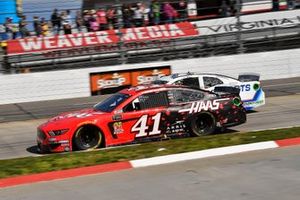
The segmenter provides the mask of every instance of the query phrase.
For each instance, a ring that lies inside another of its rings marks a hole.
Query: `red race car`
[[[51,119],[38,127],[37,136],[37,143],[38,147],[41,152],[61,152],[65,151],[93,149],[99,147],[104,147],[163,139],[190,136],[199,136],[213,133],[219,128],[238,125],[246,122],[246,113],[238,94],[234,94],[223,92],[217,93],[196,89],[188,88],[183,86],[165,85],[143,85],[123,90],[109,97],[105,100],[97,104],[92,108],[68,113],[64,113]]]

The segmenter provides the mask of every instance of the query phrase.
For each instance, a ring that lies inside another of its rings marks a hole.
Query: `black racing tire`
[[[214,116],[210,113],[206,112],[208,113],[202,113],[192,117],[190,124],[190,128],[192,136],[197,136],[197,137],[211,134],[215,132],[216,128],[216,120]]]
[[[86,125],[88,126],[83,126],[78,128],[74,135],[73,140],[74,146],[76,150],[89,150],[97,148],[103,143],[104,138],[102,132],[97,128],[98,127]]]

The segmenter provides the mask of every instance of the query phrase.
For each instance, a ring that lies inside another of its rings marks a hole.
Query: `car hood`
[[[94,109],[83,109],[83,110],[68,112],[62,113],[57,116],[54,117],[50,119],[49,118],[49,122],[59,121],[72,120],[83,119],[90,118],[94,116],[97,116],[107,114],[107,113],[99,111],[95,111]]]
[[[62,113],[50,119],[46,122],[40,125],[39,128],[46,130],[70,128],[77,126],[81,123],[96,123],[104,117],[106,117],[111,114],[109,113],[102,112],[100,111],[96,111],[92,109],[83,109],[85,110],[74,111],[70,112]]]

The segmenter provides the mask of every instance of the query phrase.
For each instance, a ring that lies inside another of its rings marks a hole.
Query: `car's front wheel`
[[[214,116],[210,113],[202,113],[198,115],[193,117],[190,124],[191,134],[194,136],[199,136],[208,135],[214,133],[216,129],[216,121]]]
[[[102,133],[97,127],[89,125],[85,126],[83,126],[77,129],[74,136],[73,141],[75,149],[80,150],[87,150],[94,149],[98,147],[102,144],[104,138]]]

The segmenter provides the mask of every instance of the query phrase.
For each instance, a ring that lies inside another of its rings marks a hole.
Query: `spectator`
[[[112,29],[114,29],[115,19],[116,15],[115,13],[115,9],[113,8],[109,8],[107,11],[108,28],[111,30]]]
[[[65,11],[67,12],[62,12],[61,19],[62,19],[62,23],[64,31],[64,34],[72,34],[72,19],[70,14],[70,10]]]
[[[76,25],[76,26],[79,32],[81,32],[82,31],[83,21],[82,15],[80,11],[78,11],[77,10],[75,19]]]
[[[54,34],[58,34],[60,33],[61,25],[61,17],[58,13],[58,10],[56,9],[54,9],[52,14],[51,17],[51,21],[52,27]]]
[[[1,25],[3,24],[0,24],[0,41],[7,40],[8,39],[8,35],[6,31],[6,29],[4,25],[5,24]]]
[[[35,30],[35,34],[38,38],[41,34],[42,32],[41,24],[39,20],[39,17],[38,16],[34,16],[33,22],[34,32]]]
[[[83,23],[89,33],[91,31],[90,24],[90,17],[91,19],[90,11],[86,10],[84,10],[83,15]]]
[[[24,38],[30,36],[30,34],[26,26],[27,26],[26,17],[27,16],[22,16],[20,21],[19,22],[19,26],[21,37]]]
[[[174,19],[178,16],[178,13],[177,12],[169,2],[165,2],[163,8],[164,14],[166,18],[166,23],[173,23]]]
[[[136,7],[137,6],[138,7],[132,8],[134,12],[134,16],[133,17],[135,26],[137,27],[141,27],[144,23],[144,19],[143,17],[144,13],[143,8],[141,3],[137,3]]]
[[[124,27],[127,28],[131,28],[132,26],[132,22],[133,20],[132,15],[133,17],[133,12],[130,5],[124,5],[123,7],[122,14],[123,12],[123,17]]]
[[[186,21],[187,19],[187,4],[185,0],[180,0],[178,6],[179,21]]]
[[[295,1],[294,3],[295,0],[286,0],[287,2],[287,7],[289,10],[294,9],[295,5],[294,6]]]
[[[97,21],[100,27],[99,30],[107,30],[107,25],[108,23],[105,9],[103,8],[99,8],[96,14],[97,14]]]
[[[123,11],[119,6],[116,10],[116,28],[123,28],[124,24],[123,17],[122,18],[123,14]]]
[[[7,17],[9,18],[6,18],[6,20],[4,24],[6,31],[8,35],[9,39],[15,39],[17,38],[17,34],[19,30],[18,31],[18,27],[15,23],[14,25],[12,21],[13,19],[11,17]]]
[[[221,5],[219,11],[221,17],[226,17],[230,16],[230,11],[228,6],[225,0],[223,0]]]
[[[49,29],[48,22],[44,19],[46,18],[41,18],[41,23],[40,21],[41,28],[41,32],[43,36],[49,36]]]
[[[145,4],[142,4],[143,15],[143,19],[144,23],[143,24],[144,26],[148,26],[149,24],[149,19],[150,9],[148,6],[147,8]]]
[[[238,7],[237,2],[236,0],[229,0],[229,9],[230,13],[229,11],[230,15],[235,16],[237,11],[237,5]]]
[[[279,11],[280,7],[279,8],[280,4],[279,6],[280,3],[279,0],[272,0],[272,11]]]
[[[151,8],[150,15],[152,19],[152,23],[155,25],[161,24],[160,23],[160,13],[161,7],[160,3],[156,0],[153,0],[151,4]]]
[[[98,24],[96,17],[97,19],[97,15],[93,15],[90,19],[90,25],[91,31],[98,31],[99,29],[99,22]]]

